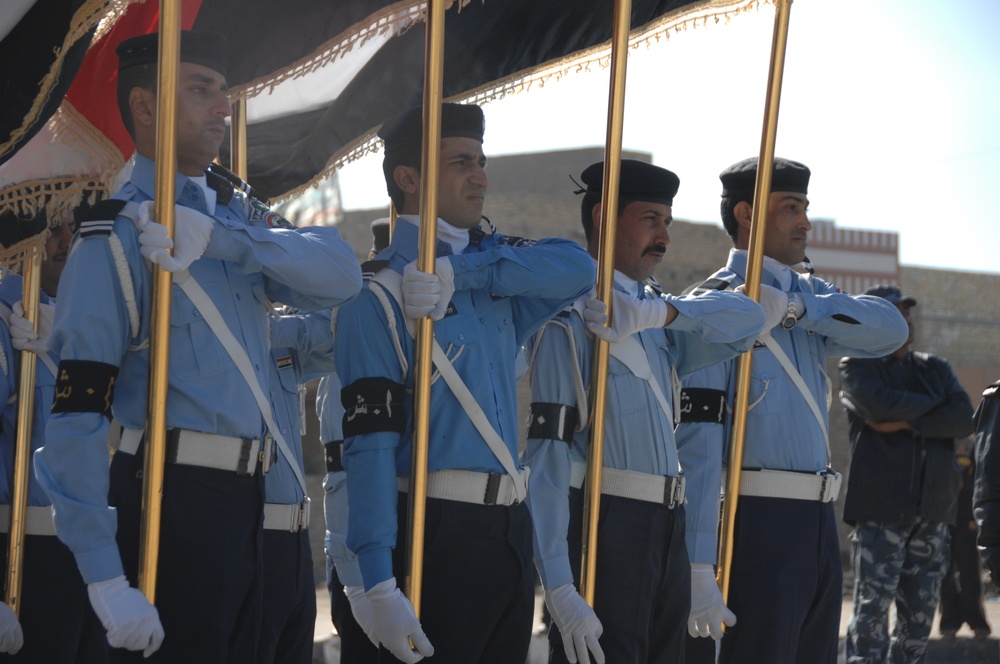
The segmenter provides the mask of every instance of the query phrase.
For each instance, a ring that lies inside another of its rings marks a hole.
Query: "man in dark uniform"
[[[225,76],[227,51],[222,35],[184,31],[181,36],[177,113],[176,225],[172,243],[162,225],[151,220],[157,116],[156,64],[158,34],[135,37],[119,45],[119,107],[138,150],[129,183],[84,220],[67,263],[50,345],[60,359],[56,395],[46,433],[46,444],[35,456],[37,477],[53,502],[58,536],[73,551],[95,610],[108,632],[112,661],[149,660],[241,664],[254,660],[261,614],[263,477],[274,455],[271,439],[279,436],[266,395],[270,351],[267,298],[308,311],[331,308],[356,295],[361,275],[353,251],[330,226],[296,230],[209,169],[225,133],[225,119],[231,112]],[[153,277],[147,259],[173,274],[166,422],[168,433],[155,608],[134,585],[138,581],[141,490],[149,371],[149,335]],[[109,474],[107,441],[111,411],[124,428]]]
[[[883,358],[843,358],[840,363],[841,401],[847,409],[852,456],[843,519],[856,527],[852,535],[852,555],[855,577],[853,615],[847,632],[846,649],[848,662],[922,662],[939,600],[941,585],[949,558],[950,526],[955,521],[960,478],[954,463],[955,439],[971,434],[972,403],[945,359],[911,350],[913,335],[911,312],[917,300],[904,296],[898,286],[878,285],[864,292],[894,304],[907,322],[910,332],[906,344]],[[897,609],[895,625],[889,635],[889,609],[894,603]]]
[[[1000,379],[989,386],[983,393],[983,398],[973,418],[976,441],[975,453],[976,465],[973,499],[974,514],[979,530],[977,542],[985,565],[988,569],[994,584],[1000,584]]]

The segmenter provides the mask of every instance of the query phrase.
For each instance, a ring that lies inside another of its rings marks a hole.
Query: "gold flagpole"
[[[434,274],[436,255],[436,236],[443,80],[445,0],[428,0],[423,109],[423,125],[418,270]],[[407,595],[419,619],[421,601],[429,435],[429,418],[432,363],[433,322],[428,316],[417,320],[415,371],[414,418],[410,480],[408,523],[409,537]]]
[[[759,302],[764,242],[771,184],[785,53],[792,0],[777,0],[761,144],[758,162],[746,273],[746,295]],[[729,451],[719,548],[718,579],[723,598],[727,600],[730,583],[734,533],[746,433],[751,372],[752,352],[746,352],[740,356],[737,370],[732,432]]]
[[[153,265],[153,306],[151,311],[149,400],[145,436],[145,450],[143,496],[138,586],[150,603],[155,603],[156,582],[160,537],[161,505],[166,447],[166,415],[168,384],[170,315],[172,274]],[[157,110],[155,203],[155,219],[166,227],[170,238],[174,236],[174,214],[176,163],[176,126],[180,39],[181,3],[177,0],[160,0],[160,17]]]
[[[238,176],[246,182],[248,175],[247,144],[247,101],[245,97],[240,97],[232,101],[232,112],[230,128],[230,158],[231,170]]]
[[[11,507],[8,549],[8,562],[5,599],[7,604],[18,616],[21,603],[21,595],[23,572],[24,545],[27,511],[29,476],[36,376],[36,354],[29,350],[21,350],[20,355],[20,369],[15,447],[13,457],[14,466],[11,481]],[[39,308],[41,259],[40,250],[36,244],[31,250],[29,258],[25,263],[25,271],[23,279],[22,303],[25,319],[33,324],[33,328],[37,333]]]
[[[608,118],[602,194],[600,239],[597,278],[597,297],[607,305],[609,312],[614,315],[611,308],[614,277],[614,248],[616,235],[625,97],[626,71],[631,11],[631,0],[616,0],[614,17]],[[595,598],[597,538],[601,493],[609,350],[609,342],[595,337],[591,387],[591,429],[584,501],[584,513],[580,590],[582,596],[593,607]]]

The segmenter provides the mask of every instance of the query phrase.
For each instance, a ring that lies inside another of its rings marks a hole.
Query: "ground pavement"
[[[942,640],[937,631],[937,618],[932,638],[928,645],[926,664],[1000,664],[1000,640],[996,635],[1000,633],[1000,598],[993,597],[985,602],[987,617],[994,631],[994,636],[988,639],[974,639],[971,631],[964,625],[954,640]],[[331,626],[329,600],[326,587],[317,588],[317,616],[313,664],[340,664],[339,641]],[[543,635],[536,635],[532,640],[527,664],[544,664],[547,660],[547,640]],[[843,602],[840,634],[844,637],[851,614],[852,602],[848,595]],[[841,662],[843,662],[843,640],[841,640]],[[541,605],[540,598],[536,605],[540,611]]]

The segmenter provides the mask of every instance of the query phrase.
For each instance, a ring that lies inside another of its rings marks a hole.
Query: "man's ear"
[[[414,167],[403,165],[397,165],[393,171],[393,177],[396,184],[404,193],[410,196],[414,196],[419,195],[420,179],[419,171]]]
[[[593,227],[592,230],[592,237],[599,238],[601,230],[602,206],[601,201],[599,201],[594,204],[591,211]]]
[[[733,208],[734,215],[741,228],[749,231],[751,225],[753,213],[752,206],[749,202],[741,201]]]
[[[129,98],[129,106],[132,113],[133,123],[134,126],[155,127],[156,117],[156,94],[151,90],[139,87],[135,87],[130,91]]]

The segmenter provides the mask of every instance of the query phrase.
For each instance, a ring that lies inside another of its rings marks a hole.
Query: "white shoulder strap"
[[[452,391],[478,431],[514,482],[515,492],[518,501],[524,501],[526,494],[526,484],[524,476],[520,474],[512,456],[502,439],[491,424],[482,409],[460,377],[435,337],[433,341],[433,362],[441,376]],[[402,302],[401,287],[402,276],[393,270],[384,269],[372,276],[372,282],[378,284],[381,288],[372,290],[381,301],[385,310],[405,375],[407,363],[399,340],[396,335],[395,315],[391,306],[383,297],[390,296],[398,303]],[[404,319],[404,324],[411,337],[415,335],[415,322],[411,319]]]
[[[173,280],[191,300],[200,312],[202,317],[222,344],[249,387],[255,399],[266,426],[278,446],[279,450],[289,464],[305,496],[309,496],[302,470],[275,422],[270,402],[267,399],[253,369],[251,361],[245,350],[228,328],[221,314],[209,296],[191,275],[188,270],[173,273]]]
[[[818,423],[824,435],[824,440],[827,451],[827,464],[831,463],[832,458],[829,443],[829,437],[826,419],[812,394],[806,385],[802,377],[785,352],[771,335],[769,331],[765,331],[758,337],[772,353],[802,395]]]
[[[674,410],[666,398],[661,387],[653,376],[648,358],[638,336],[632,335],[610,344],[610,354],[625,365],[631,373],[648,384],[668,421],[672,426],[674,423]]]

